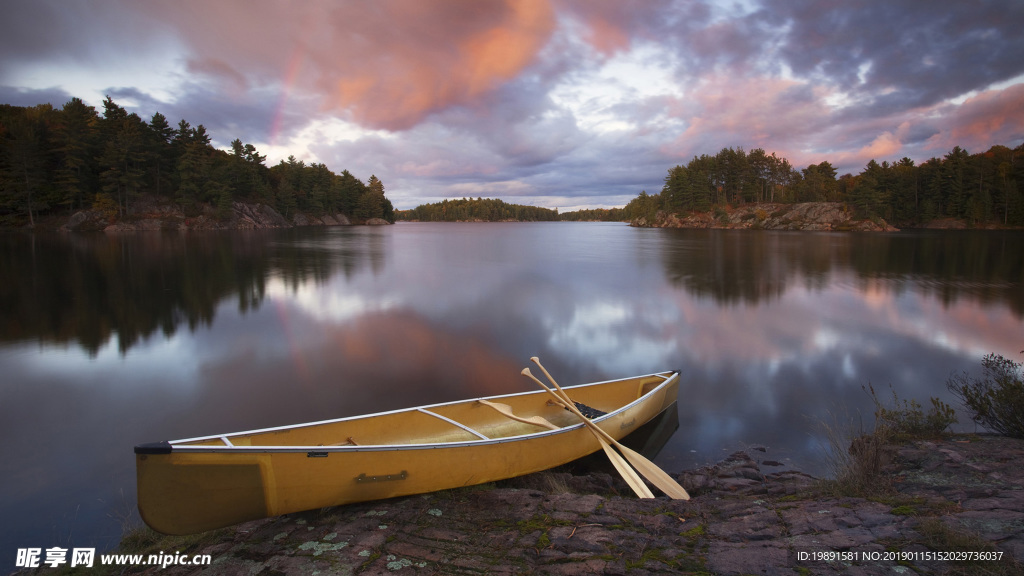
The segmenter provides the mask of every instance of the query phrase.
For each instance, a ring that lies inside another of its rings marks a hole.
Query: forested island
[[[47,103],[27,108],[0,103],[0,227],[35,227],[42,219],[67,218],[76,213],[75,223],[95,228],[116,224],[131,230],[134,222],[158,218],[174,222],[176,227],[249,227],[357,222],[361,223],[394,222],[394,209],[385,195],[383,183],[374,175],[364,183],[346,170],[337,175],[323,164],[306,164],[292,156],[269,168],[255,147],[235,138],[230,152],[214,148],[203,124],[194,127],[184,118],[173,128],[166,117],[157,111],[147,122],[135,113],[129,113],[107,96],[102,113],[75,97],[58,109]]]
[[[415,208],[396,212],[396,219],[404,221],[435,222],[510,222],[533,221],[558,221],[560,217],[557,209],[553,209],[506,203],[499,199],[483,199],[479,197],[475,199],[462,198],[420,205]]]
[[[832,216],[841,214],[843,226],[857,226],[862,222],[871,222],[875,229],[889,229],[889,224],[901,227],[960,227],[999,228],[1024,226],[1024,143],[1013,149],[997,144],[984,152],[972,154],[958,146],[940,158],[932,158],[919,165],[905,157],[895,162],[871,160],[859,174],[839,175],[828,160],[797,171],[787,160],[758,148],[746,153],[743,148],[725,148],[713,157],[705,154],[668,170],[661,193],[650,195],[643,191],[617,214],[618,218],[640,225],[692,227],[747,227],[796,221],[786,217],[793,205],[824,202],[826,206],[802,207],[801,214],[829,211]]]

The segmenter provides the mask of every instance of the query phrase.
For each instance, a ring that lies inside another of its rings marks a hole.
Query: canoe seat
[[[573,401],[573,403],[579,411],[581,413],[589,419],[593,420],[594,419],[605,415],[608,413],[592,407],[591,407],[579,402]],[[553,406],[562,406],[566,411],[570,411],[563,403],[550,400],[548,400],[546,405]]]

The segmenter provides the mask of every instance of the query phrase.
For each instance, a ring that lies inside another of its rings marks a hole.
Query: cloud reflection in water
[[[532,389],[518,371],[536,354],[563,385],[668,369],[681,369],[680,428],[657,460],[670,470],[708,462],[749,443],[768,446],[767,457],[822,473],[814,420],[844,413],[870,426],[873,406],[861,387],[872,384],[884,398],[890,384],[902,398],[949,397],[943,384],[952,371],[977,370],[981,355],[992,351],[1013,358],[1024,345],[1021,236],[998,233],[805,234],[703,231],[639,230],[616,224],[539,223],[535,224],[401,224],[383,229],[313,229],[254,234],[36,239],[17,235],[0,261],[7,283],[0,366],[6,377],[0,411],[1,472],[15,484],[0,501],[0,511],[11,517],[45,519],[33,527],[3,533],[2,544],[45,545],[54,525],[72,526],[78,535],[98,533],[121,489],[134,497],[131,444],[272,426]],[[83,475],[84,462],[105,463]],[[75,521],[59,519],[80,506]],[[32,432],[32,450],[19,440]],[[64,490],[73,477],[76,491]]]

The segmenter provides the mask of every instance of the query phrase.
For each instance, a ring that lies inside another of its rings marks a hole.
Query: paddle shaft
[[[625,461],[613,450],[609,444],[600,437],[595,435],[612,464],[627,481],[636,493],[641,497],[654,497],[639,478],[633,473],[633,478],[629,478],[631,471]],[[514,414],[511,407],[505,404],[492,402],[485,399],[478,399],[479,403],[490,407],[499,413],[513,420],[554,430],[560,430],[558,426],[540,416],[522,417]]]
[[[618,442],[606,432],[583,415],[564,391],[540,362],[537,357],[530,358],[542,371],[557,391],[556,397],[561,399],[566,407],[568,409],[579,417],[607,441],[613,445],[621,449],[622,445]],[[537,382],[544,386],[541,382],[534,377]]]
[[[641,499],[654,498],[653,494],[636,472],[623,458],[623,456],[616,452],[601,434],[601,430],[582,414],[571,401],[563,397],[536,378],[527,367],[522,373],[531,379],[553,396],[558,402],[565,405],[580,418],[583,423],[591,432],[601,445],[612,464],[628,484]]]
[[[530,358],[542,371],[564,398],[568,407],[589,425],[596,434],[600,435],[621,451],[626,458],[642,474],[664,492],[674,499],[690,500],[690,496],[687,491],[659,467],[639,453],[621,444],[581,414],[569,397],[540,362],[538,357]],[[534,378],[539,383],[538,379]]]

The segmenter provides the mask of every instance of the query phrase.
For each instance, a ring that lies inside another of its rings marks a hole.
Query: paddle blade
[[[599,441],[605,453],[613,465],[622,477],[638,497],[642,499],[647,499],[654,498],[653,494],[636,472],[603,438],[596,434],[595,438]]]
[[[569,400],[565,399],[534,376],[527,367],[520,373],[532,380],[551,395],[559,402],[568,402],[568,406],[573,407],[570,411],[577,415],[598,441],[613,465],[633,491],[641,498],[654,498],[653,494],[636,472],[625,460],[621,455],[614,450],[602,436],[603,432],[581,414]]]
[[[612,444],[623,453],[636,470],[667,495],[674,499],[690,500],[690,496],[676,481],[652,462],[636,452],[624,446],[581,414],[574,405],[569,409],[580,417],[595,435],[604,442]],[[552,384],[558,392],[549,390],[552,394],[563,399],[571,404],[571,401],[546,369],[541,363],[538,357],[531,357],[531,361],[537,365]],[[522,372],[546,389],[548,388],[529,372],[528,367]]]
[[[642,455],[620,443],[616,442],[615,444],[622,452],[626,458],[642,475],[663,492],[670,497],[674,499],[685,500],[689,500],[690,496],[683,487],[659,467]]]

